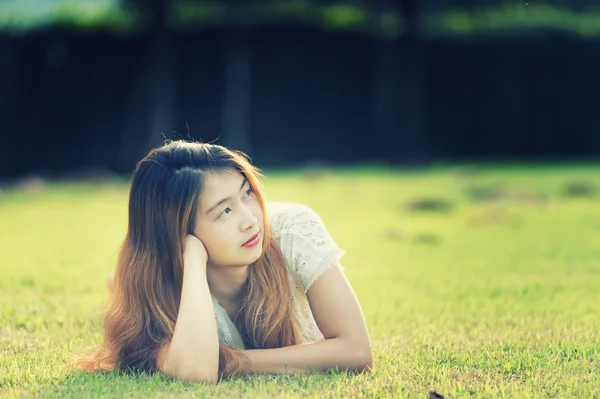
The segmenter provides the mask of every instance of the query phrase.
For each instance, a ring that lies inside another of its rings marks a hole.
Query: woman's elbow
[[[218,372],[208,372],[200,371],[198,372],[190,373],[182,376],[180,379],[184,381],[195,383],[215,384],[218,380]]]
[[[197,369],[195,370],[163,370],[163,373],[167,375],[172,378],[187,382],[196,383],[200,383],[213,384],[218,381],[218,371],[214,370]]]
[[[355,359],[354,363],[355,365],[353,368],[355,372],[364,373],[368,373],[372,370],[373,366],[373,356],[372,349],[370,345],[365,345],[362,349],[355,351]]]
[[[357,371],[361,373],[368,373],[372,370],[373,366],[373,356],[372,351],[369,347],[369,350],[362,353],[360,353],[359,358]]]

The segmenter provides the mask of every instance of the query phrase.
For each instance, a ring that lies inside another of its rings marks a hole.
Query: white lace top
[[[326,270],[338,262],[345,252],[339,248],[330,236],[321,219],[315,211],[305,205],[279,202],[272,202],[267,204],[267,211],[271,226],[274,239],[278,242],[287,261],[293,313],[305,342],[313,342],[324,339],[313,317],[306,295],[309,288]],[[213,304],[217,325],[219,340],[223,342],[244,349],[244,344],[236,327],[224,309],[213,295]]]

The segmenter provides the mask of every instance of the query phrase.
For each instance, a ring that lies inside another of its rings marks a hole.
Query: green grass
[[[350,397],[398,397],[425,398],[432,389],[450,398],[473,397],[484,398],[600,398],[600,208],[592,187],[600,186],[600,165],[512,168],[489,166],[483,169],[457,169],[442,167],[426,172],[396,172],[374,168],[305,174],[293,171],[267,173],[267,199],[305,203],[320,213],[334,239],[348,252],[342,261],[363,307],[374,346],[375,368],[369,376],[333,372],[310,376],[257,376],[210,386],[187,384],[155,376],[85,375],[68,368],[69,354],[100,340],[100,315],[107,298],[106,278],[114,266],[117,250],[126,228],[127,184],[54,184],[46,188],[0,192],[0,396],[79,397],[106,395],[117,397]],[[582,197],[564,196],[565,188],[574,181],[582,181],[589,188]],[[493,197],[467,194],[493,191]],[[450,206],[432,207],[438,201]]]

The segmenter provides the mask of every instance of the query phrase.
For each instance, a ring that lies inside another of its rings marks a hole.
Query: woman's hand
[[[184,240],[184,268],[180,303],[176,322],[172,339],[161,346],[157,355],[157,366],[162,372],[171,377],[194,382],[202,381],[209,382],[216,382],[218,377],[219,355],[219,342],[213,304],[207,279],[206,264],[208,256],[204,244],[194,235],[188,234]]]
[[[184,259],[188,259],[193,260],[193,262],[199,261],[205,265],[208,258],[207,250],[202,241],[192,234],[188,234],[184,241]]]

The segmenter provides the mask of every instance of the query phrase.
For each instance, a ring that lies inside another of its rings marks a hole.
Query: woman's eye
[[[248,189],[245,193],[245,197],[251,196],[250,195],[252,192],[253,191],[251,187],[250,189]]]
[[[226,208],[220,213],[218,217],[224,216],[225,215],[229,213],[227,212],[228,213],[224,213],[229,210],[230,212],[231,208],[228,207]]]

